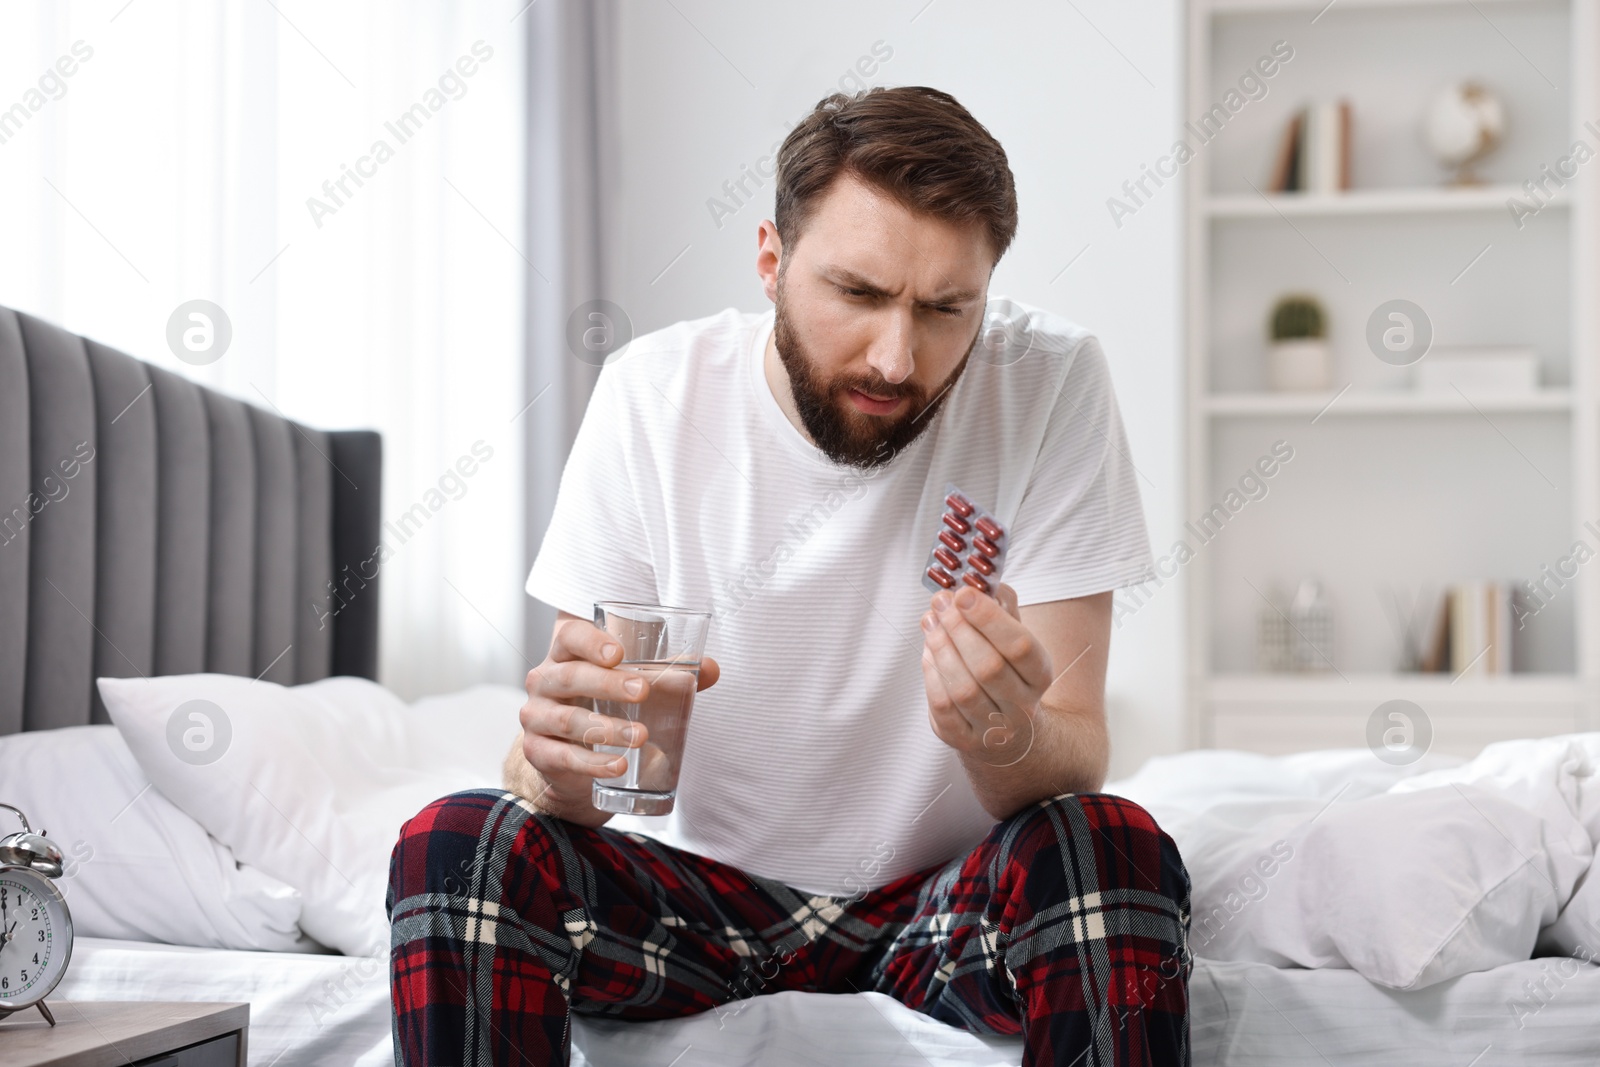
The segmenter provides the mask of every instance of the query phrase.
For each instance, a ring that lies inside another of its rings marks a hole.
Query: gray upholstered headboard
[[[24,314],[0,307],[0,734],[107,721],[92,679],[217,671],[293,685],[337,674],[376,677],[378,624],[375,549],[379,545],[381,438],[371,431],[322,432],[304,427]]]

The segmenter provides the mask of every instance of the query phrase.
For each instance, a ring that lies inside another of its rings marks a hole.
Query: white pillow
[[[1396,786],[1395,790],[1432,788],[1452,783],[1471,783],[1493,791],[1539,817],[1555,833],[1564,834],[1572,851],[1581,854],[1585,840],[1593,852],[1600,849],[1600,732],[1501,742],[1487,746],[1479,756],[1461,768],[1423,776]],[[1537,951],[1546,954],[1565,954],[1588,960],[1600,958],[1600,867],[1592,861],[1554,921],[1541,932]]]
[[[1348,803],[1294,801],[1226,806],[1193,823],[1179,851],[1192,860],[1192,950],[1207,958],[1261,962],[1278,966],[1351,968],[1378,985],[1412,990],[1467,973],[1530,958],[1541,928],[1552,922],[1593,857],[1592,847],[1518,804],[1474,785],[1449,784],[1430,789],[1390,792]],[[1254,821],[1256,832],[1241,836],[1240,830]]]
[[[388,925],[384,910],[389,858],[402,823],[439,796],[462,789],[499,786],[499,764],[516,732],[524,693],[511,687],[486,686],[409,708],[396,696],[367,679],[339,677],[291,688],[240,677],[205,674],[144,679],[98,679],[100,692],[113,721],[156,786],[240,857],[298,889],[303,897],[300,925],[314,938],[349,955],[378,955],[388,950]]]
[[[318,951],[298,926],[302,898],[296,889],[252,866],[238,864],[232,851],[209,836],[204,828],[153,787],[113,725],[92,725],[30,732],[0,737],[0,800],[23,809],[36,832],[45,832],[65,853],[66,871],[57,882],[67,899],[77,935],[219,948],[276,951]],[[12,813],[0,811],[0,835],[21,829]]]

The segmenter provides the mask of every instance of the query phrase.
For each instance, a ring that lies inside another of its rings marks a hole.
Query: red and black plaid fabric
[[[981,844],[964,856],[851,897],[815,896],[633,833],[580,827],[538,812],[515,794],[483,789],[450,795],[430,805],[405,825],[392,854],[387,906],[392,925],[391,982],[397,1064],[568,1064],[570,1052],[569,1012],[641,1020],[730,1011],[739,999],[782,990],[885,993],[936,1019],[973,1032],[1024,1037],[1024,1066],[1188,1065],[1189,878],[1173,842],[1137,804],[1103,794],[1065,795],[1041,801],[996,824]]]

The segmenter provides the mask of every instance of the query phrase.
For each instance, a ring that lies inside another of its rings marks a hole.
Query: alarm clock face
[[[32,1005],[43,999],[58,984],[70,957],[72,945],[71,917],[64,898],[51,882],[39,874],[26,868],[4,867],[0,869],[0,1011],[7,1012]]]

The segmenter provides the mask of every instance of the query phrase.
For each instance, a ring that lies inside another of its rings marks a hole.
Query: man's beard
[[[773,338],[776,350],[788,374],[796,409],[807,432],[822,452],[835,463],[868,470],[887,464],[916,440],[932,424],[949,391],[964,369],[978,338],[977,332],[961,361],[930,399],[910,380],[894,386],[878,378],[824,381],[815,373],[815,364],[798,338],[786,312],[781,278],[776,303]],[[910,398],[892,422],[889,416],[873,416],[859,410],[847,394],[850,387],[878,398]]]

